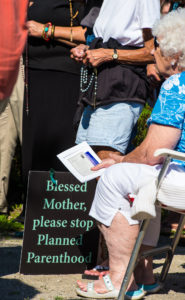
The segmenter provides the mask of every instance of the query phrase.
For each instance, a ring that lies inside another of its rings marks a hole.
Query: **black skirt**
[[[66,169],[56,156],[58,154],[62,151],[74,145],[75,139],[75,132],[72,124],[78,98],[79,94],[79,75],[58,71],[54,71],[29,69],[28,77],[29,79],[29,95],[28,99],[29,111],[28,116],[26,112],[26,96],[24,100],[23,125],[23,145],[22,149],[23,169],[23,179],[26,185],[29,170],[35,170],[44,171],[52,168],[59,171],[66,171]]]

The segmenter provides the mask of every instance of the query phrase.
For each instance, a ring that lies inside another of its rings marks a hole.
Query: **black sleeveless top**
[[[64,71],[72,73],[79,73],[80,65],[70,58],[70,51],[71,47],[55,40],[53,40],[48,42],[41,38],[29,37],[28,40],[28,51],[29,67],[38,69],[42,69]],[[34,0],[34,3],[29,7],[28,12],[28,20],[33,20],[44,24],[50,22],[56,26],[63,26],[67,27],[70,26],[70,15],[69,0]],[[79,1],[72,1],[73,11],[73,15],[79,10],[78,16],[73,20],[73,26],[79,26],[84,14],[84,4]]]

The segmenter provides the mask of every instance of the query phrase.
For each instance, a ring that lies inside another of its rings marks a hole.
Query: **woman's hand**
[[[35,21],[31,20],[32,21],[28,21],[27,24],[28,31],[28,35],[31,36],[39,38],[43,37],[42,36],[44,25],[44,24],[39,23]]]
[[[101,163],[91,168],[91,170],[95,171],[99,170],[103,168],[107,168],[114,164],[123,162],[124,156],[122,156],[117,154],[111,153],[109,155],[110,158],[103,159]]]
[[[90,47],[84,44],[81,44],[77,46],[78,47],[73,48],[70,50],[71,54],[71,58],[77,60],[75,61],[80,62],[85,58],[86,54],[86,50]]]
[[[149,80],[152,87],[154,88],[158,86],[159,86],[159,85],[161,82],[161,77],[160,77],[158,72],[157,72],[155,64],[148,64],[147,67],[147,76]]]
[[[112,55],[110,55],[110,49],[106,49],[100,48],[99,49],[95,49],[89,50],[86,51],[86,55],[83,60],[83,62],[84,64],[89,66],[96,67],[100,65],[105,62],[112,60]]]

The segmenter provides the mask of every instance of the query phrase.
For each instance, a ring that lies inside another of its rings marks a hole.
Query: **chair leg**
[[[170,249],[167,253],[166,259],[165,261],[160,275],[159,282],[164,283],[165,280],[169,270],[174,254],[175,250],[177,246],[183,229],[185,222],[185,215],[181,215],[181,216],[178,227],[172,242],[171,247],[171,251]]]
[[[137,238],[129,263],[122,283],[118,297],[118,300],[124,300],[126,290],[130,280],[132,274],[134,270],[135,266],[138,256],[141,245],[147,228],[149,224],[150,219],[147,219],[143,221],[141,225],[140,231]]]

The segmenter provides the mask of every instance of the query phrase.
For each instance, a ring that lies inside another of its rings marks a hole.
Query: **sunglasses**
[[[156,36],[154,38],[154,46],[155,50],[159,47],[159,43]]]

